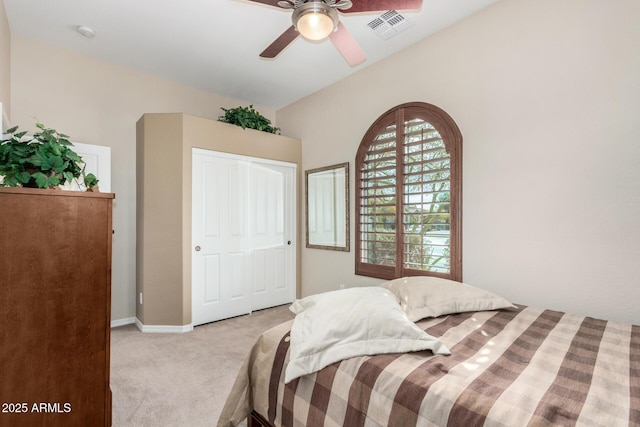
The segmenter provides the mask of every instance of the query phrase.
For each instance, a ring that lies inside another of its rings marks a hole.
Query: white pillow
[[[430,350],[435,354],[450,354],[448,348],[437,339],[429,335],[408,319],[394,295],[387,290],[379,287],[357,287],[314,295],[295,301],[290,308],[296,315],[292,325],[290,337],[290,359],[285,371],[285,384],[296,378],[315,372],[333,363],[356,356],[389,353],[397,353]]]
[[[415,322],[424,318],[435,317],[446,314],[474,311],[494,310],[504,308],[517,308],[505,299],[491,292],[460,282],[429,276],[414,276],[395,279],[384,283],[380,286],[393,292],[400,302],[401,306],[411,321]]]

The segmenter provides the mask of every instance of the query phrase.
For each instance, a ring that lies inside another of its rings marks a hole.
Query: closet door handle
[[[287,245],[291,245],[292,242],[289,240],[287,243]]]
[[[201,249],[201,247],[200,246],[196,246],[195,249],[195,251],[199,252]]]

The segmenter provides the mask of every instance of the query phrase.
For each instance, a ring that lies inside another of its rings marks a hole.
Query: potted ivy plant
[[[239,107],[228,109],[221,107],[225,114],[218,117],[218,121],[233,124],[241,127],[244,129],[248,128],[275,134],[280,134],[280,129],[272,125],[270,120],[263,116],[250,105],[249,107]]]
[[[0,186],[46,188],[54,188],[77,179],[85,184],[87,191],[92,191],[99,181],[93,173],[85,174],[82,158],[70,148],[74,145],[69,141],[69,137],[53,129],[45,127],[42,123],[36,123],[38,130],[32,137],[28,136],[26,131],[18,131],[18,126],[8,129],[6,135],[0,142]]]

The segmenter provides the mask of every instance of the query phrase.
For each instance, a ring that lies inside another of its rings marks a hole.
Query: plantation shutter
[[[403,178],[403,252],[404,268],[409,269],[450,274],[450,159],[441,136],[432,124],[417,118],[405,122]]]
[[[361,240],[362,244],[361,257],[363,262],[374,265],[395,267],[396,263],[396,192],[397,188],[396,165],[396,128],[395,123],[386,127],[375,139],[369,148],[361,170],[360,205]]]
[[[461,280],[460,197],[460,166],[461,136],[454,122],[443,112],[430,104],[412,103],[397,107],[387,112],[373,124],[363,139],[357,154],[356,205],[358,222],[356,226],[356,274],[385,278],[393,278],[414,275],[430,275]]]

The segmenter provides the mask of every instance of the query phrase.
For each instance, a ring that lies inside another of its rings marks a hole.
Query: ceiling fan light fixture
[[[337,29],[338,21],[338,14],[336,10],[321,1],[311,1],[295,9],[292,15],[292,22],[297,31],[304,37],[310,40],[321,40],[327,37]]]

